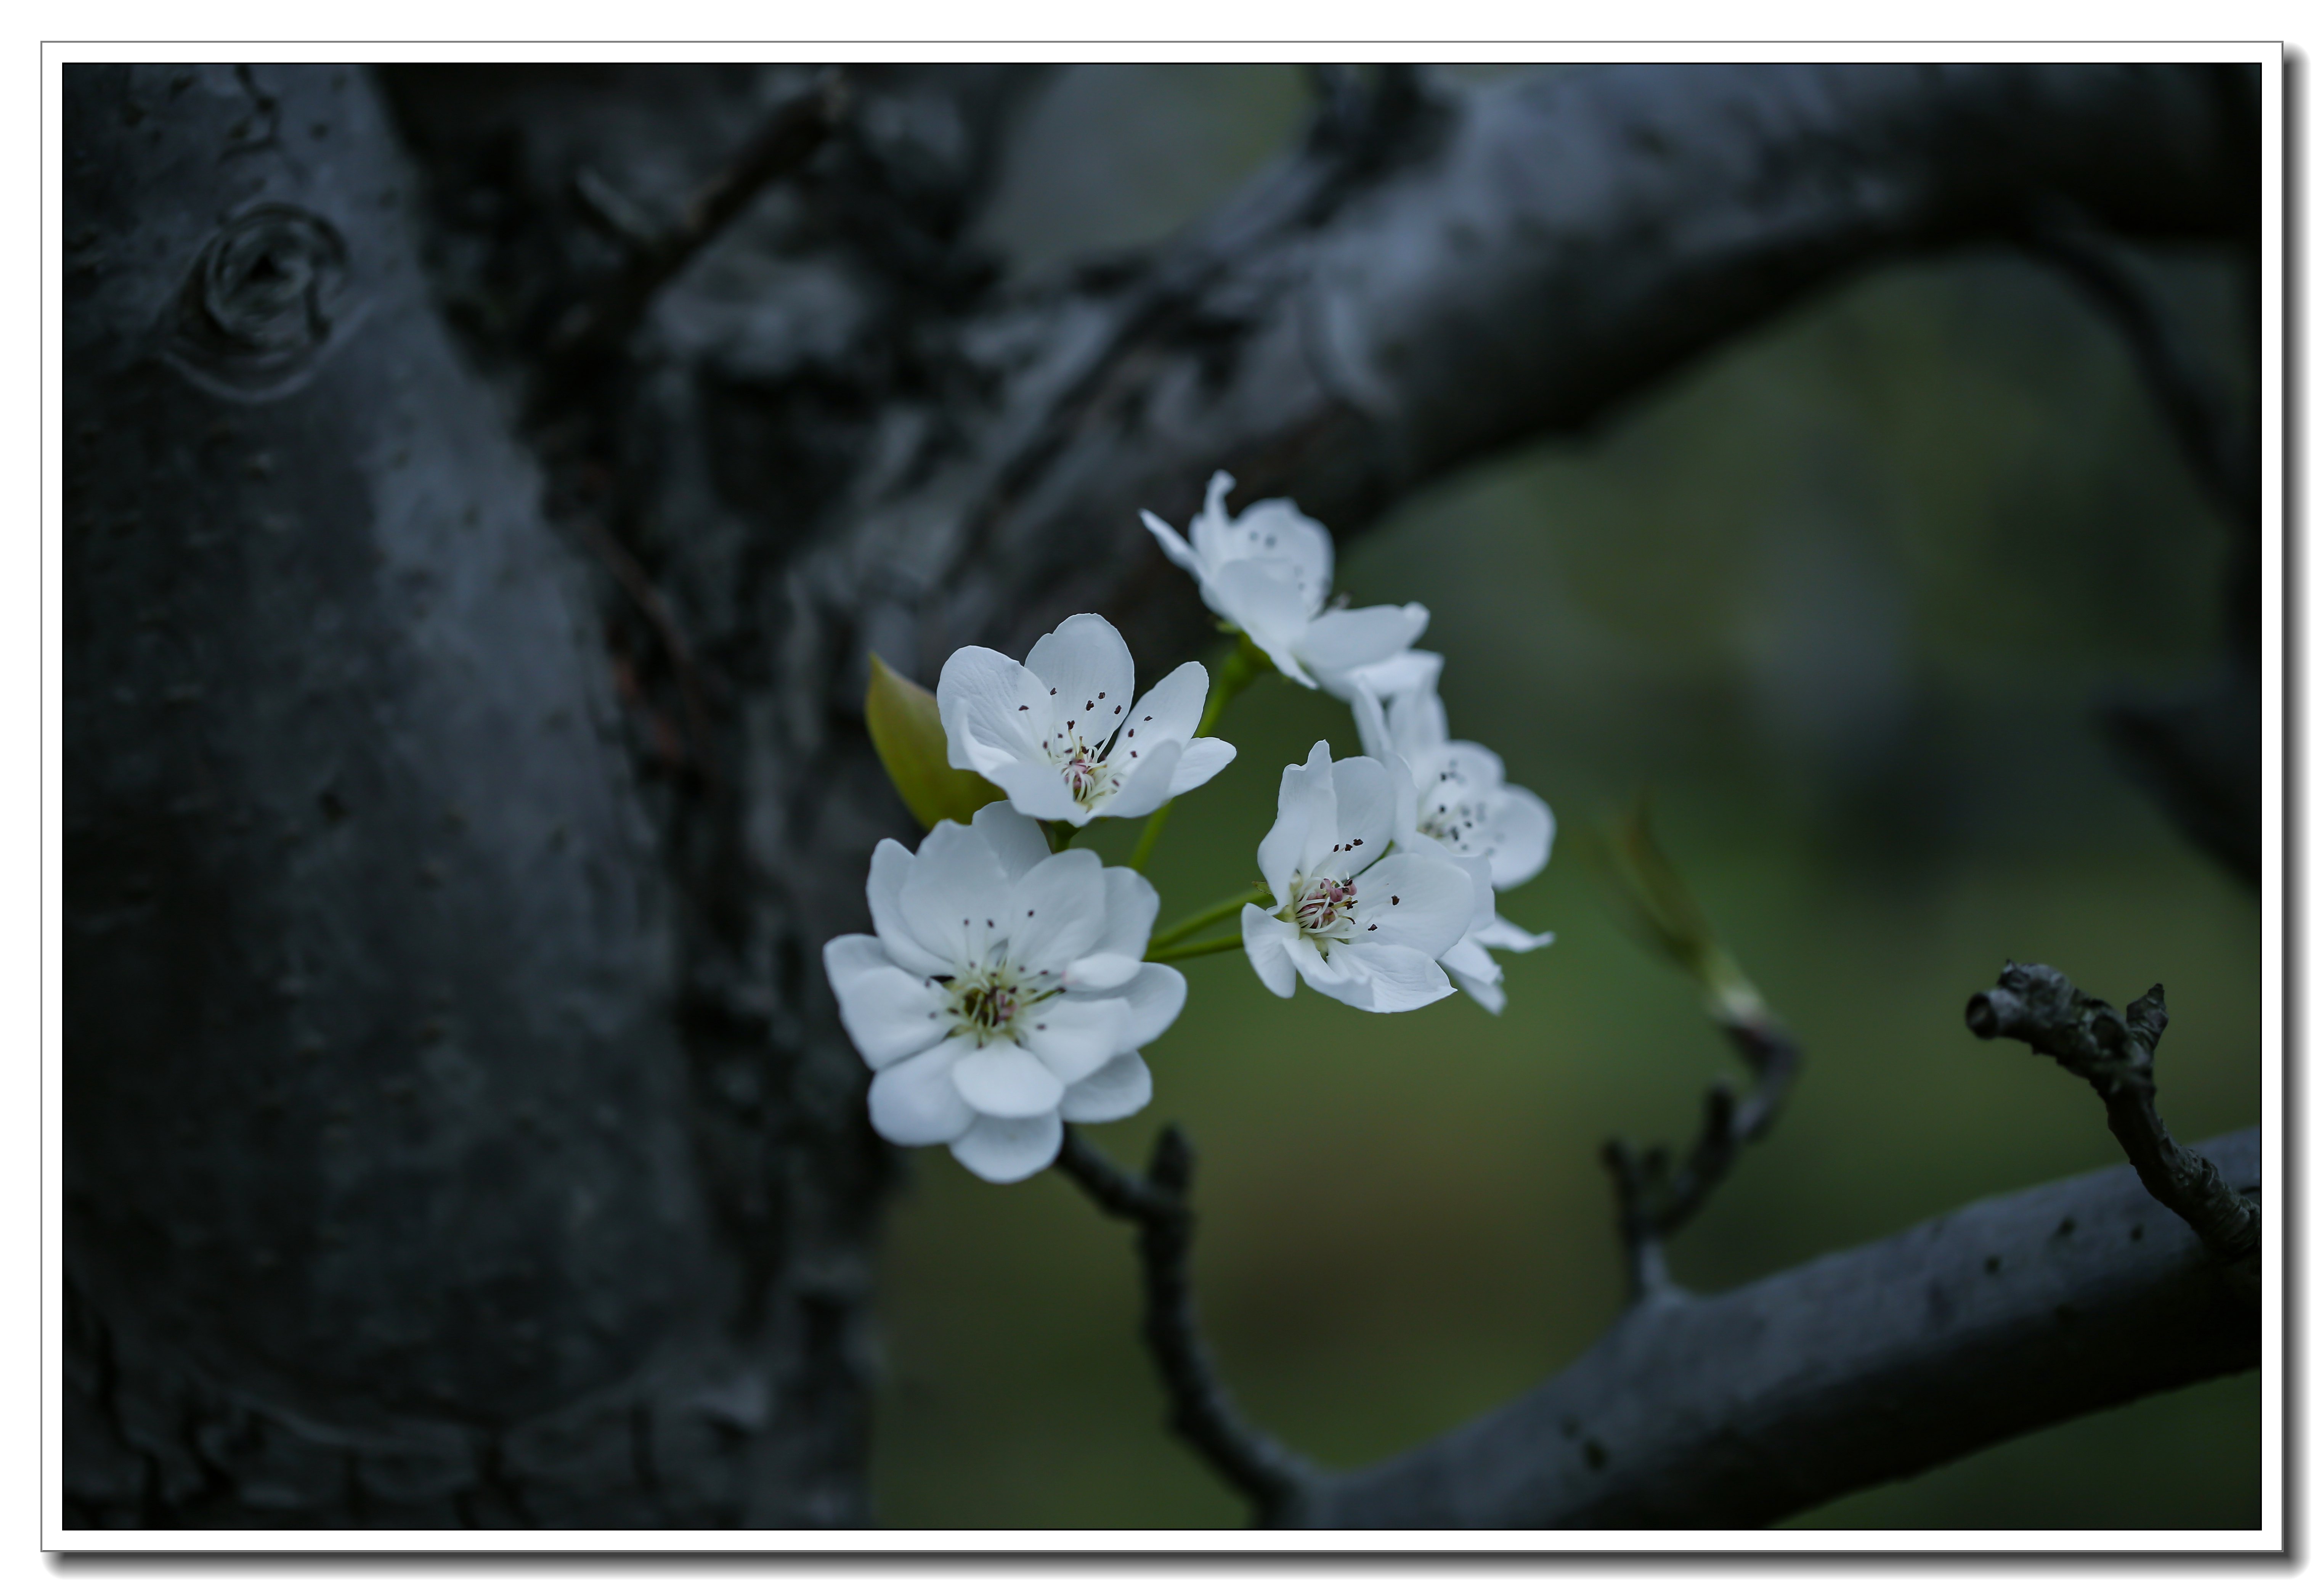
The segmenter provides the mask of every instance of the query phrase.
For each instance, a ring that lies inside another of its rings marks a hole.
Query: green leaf
[[[876,653],[871,655],[871,677],[865,703],[865,717],[871,739],[895,788],[921,825],[931,830],[941,818],[966,824],[979,809],[1005,796],[999,787],[974,772],[951,768],[935,695],[892,671]]]

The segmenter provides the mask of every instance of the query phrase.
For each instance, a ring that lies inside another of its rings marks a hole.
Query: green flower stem
[[[1149,948],[1169,945],[1195,931],[1236,913],[1244,906],[1262,904],[1270,893],[1263,885],[1218,902],[1185,919],[1180,920],[1150,938]]]
[[[1242,935],[1239,931],[1233,934],[1157,951],[1149,949],[1145,959],[1150,962],[1169,962],[1187,960],[1213,953],[1240,949],[1244,944]]]
[[[1238,636],[1236,648],[1221,664],[1213,677],[1212,687],[1204,714],[1194,732],[1197,739],[1210,734],[1228,704],[1263,672],[1274,668],[1269,658],[1246,636]]]
[[[1239,636],[1235,649],[1213,672],[1211,688],[1204,714],[1194,732],[1196,739],[1209,734],[1231,701],[1264,670],[1273,667],[1266,655],[1245,636]],[[1142,872],[1165,827],[1173,805],[1167,801],[1150,815],[1127,866]]]

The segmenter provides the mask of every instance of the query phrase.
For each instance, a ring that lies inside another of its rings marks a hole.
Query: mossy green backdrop
[[[2183,843],[2109,760],[2089,711],[2100,690],[2169,681],[2200,668],[2217,637],[2227,530],[2197,494],[2119,343],[2069,287],[1998,253],[1881,270],[1721,350],[1585,437],[1552,440],[1441,484],[1342,549],[1341,584],[1358,603],[1425,602],[1455,733],[1489,744],[1556,810],[1563,833],[1545,873],[1502,898],[1506,915],[1559,941],[1508,963],[1508,1011],[1493,1018],[1462,998],[1392,1018],[1357,1014],[1307,991],[1277,1001],[1236,955],[1190,964],[1186,1015],[1150,1050],[1154,1106],[1092,1136],[1120,1159],[1140,1160],[1163,1121],[1182,1123],[1199,1150],[1199,1309],[1236,1398],[1286,1442],[1332,1466],[1372,1461],[1515,1395],[1574,1358],[1617,1314],[1621,1275],[1599,1146],[1609,1135],[1683,1143],[1708,1083],[1733,1065],[1682,981],[1619,933],[1579,859],[1576,833],[1650,788],[1663,839],[1737,955],[1804,1044],[1808,1064],[1784,1118],[1672,1253],[1683,1285],[1720,1290],[2005,1191],[2120,1161],[2089,1089],[2020,1048],[1976,1043],[1960,1012],[2006,957],[2050,962],[2117,1004],[2162,980],[2172,1018],[2158,1064],[2165,1119],[2190,1140],[2259,1120],[2261,927],[2256,897]],[[936,1151],[917,1152],[885,1245],[873,1486],[889,1527],[1230,1527],[1240,1505],[1162,1429],[1159,1392],[1139,1346],[1131,1238],[1056,1175],[986,1187]],[[1288,69],[1142,67],[1068,71],[1032,121],[991,229],[1022,270],[1160,235],[1261,161],[1296,125],[1304,89]],[[2263,1388],[2254,1374],[2110,1411],[1820,1508],[1794,1526],[2154,1529],[2258,1525]],[[1357,750],[1343,706],[1270,679],[1236,703],[1220,730],[1241,752],[1228,773],[1181,806],[1151,868],[1170,918],[1250,883],[1280,769],[1320,738]],[[2154,280],[2236,381],[2246,379],[2224,262],[2150,255]],[[1148,682],[1178,659],[1140,658]]]

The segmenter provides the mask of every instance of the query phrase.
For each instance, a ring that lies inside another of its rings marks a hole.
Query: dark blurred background
[[[1684,983],[1616,929],[1580,861],[1579,833],[1650,788],[1663,839],[1745,967],[1805,1045],[1809,1064],[1781,1123],[1674,1248],[1680,1283],[1715,1291],[2015,1188],[2121,1160],[2087,1089],[2021,1049],[1978,1045],[1959,1015],[2006,957],[2049,962],[2117,1004],[2162,980],[2172,1020],[2158,1064],[2164,1117],[2188,1140],[2260,1117],[2259,905],[2251,891],[2184,843],[2114,763],[2090,712],[2099,693],[2193,675],[2216,647],[2227,549],[2116,335],[2055,275],[1999,253],[1883,270],[1721,352],[1583,440],[1528,449],[1442,485],[1343,550],[1341,584],[1360,603],[1425,602],[1455,733],[1492,746],[1557,812],[1563,835],[1546,872],[1502,898],[1504,914],[1559,943],[1508,964],[1508,1012],[1495,1019],[1462,999],[1393,1019],[1360,1016],[1308,992],[1277,1002],[1233,956],[1191,964],[1187,1015],[1149,1052],[1158,1094],[1148,1113],[1093,1133],[1119,1158],[1139,1160],[1163,1121],[1185,1124],[1202,1155],[1197,1278],[1204,1316],[1235,1395],[1287,1443],[1330,1465],[1369,1462],[1508,1399],[1578,1354],[1616,1315],[1621,1281],[1601,1140],[1683,1141],[1728,1054]],[[1243,1507],[1161,1428],[1161,1399],[1138,1340],[1131,1239],[1056,1177],[993,1189],[925,1151],[891,1216],[881,1293],[885,1378],[872,1455],[877,1517],[889,1527],[1232,1526]],[[1028,118],[986,232],[1019,273],[1160,237],[1219,198],[1293,134],[1310,97],[1295,68],[1120,66],[1067,69]],[[2103,1413],[1812,1512],[1798,1526],[2162,1529],[2258,1525],[2261,1386],[2253,1374]],[[1320,736],[1353,751],[1352,723],[1338,703],[1269,680],[1239,701],[1222,725],[1239,761],[1178,815],[1152,866],[1167,919],[1244,886],[1281,768]],[[2147,253],[2140,262],[2226,376],[2245,380],[2225,262]]]

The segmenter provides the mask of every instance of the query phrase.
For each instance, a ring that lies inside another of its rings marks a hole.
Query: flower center
[[[1063,765],[1063,771],[1072,795],[1076,801],[1087,806],[1111,788],[1111,776],[1104,762],[1077,744],[1073,756]]]
[[[1418,816],[1416,828],[1461,853],[1474,850],[1474,843],[1466,838],[1484,819],[1484,805],[1476,799],[1466,781],[1449,771],[1443,773]]]
[[[1291,919],[1310,936],[1348,937],[1358,900],[1352,876],[1345,879],[1324,877],[1311,882],[1295,881]]]
[[[1074,800],[1087,808],[1117,790],[1121,781],[1105,760],[1102,745],[1093,748],[1077,735],[1068,735],[1042,744],[1055,760]]]
[[[1016,1039],[1019,1024],[1037,1005],[1057,992],[1054,987],[1045,988],[1035,981],[1038,976],[1013,967],[1004,961],[962,974],[949,981],[949,1002],[956,1020],[952,1034],[972,1036],[980,1046],[998,1038]]]

